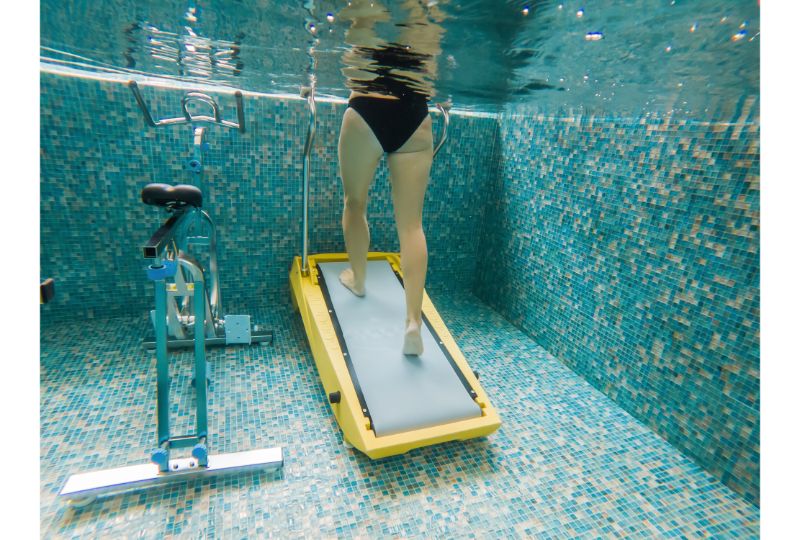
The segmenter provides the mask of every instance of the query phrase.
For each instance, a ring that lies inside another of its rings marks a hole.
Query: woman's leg
[[[411,138],[395,153],[389,154],[387,161],[391,178],[393,202],[401,252],[401,262],[403,274],[407,309],[405,342],[403,350],[404,354],[420,355],[423,351],[421,336],[421,315],[423,292],[426,278],[428,254],[426,240],[422,227],[423,204],[433,157],[431,125],[430,117],[427,117]]]
[[[383,153],[383,149],[369,126],[355,110],[349,108],[344,112],[338,147],[340,170],[344,188],[344,206],[342,224],[346,247],[351,267],[343,271],[340,276],[340,281],[356,295],[361,296],[365,295],[366,265],[370,238],[366,214],[369,187],[374,179],[375,171]]]

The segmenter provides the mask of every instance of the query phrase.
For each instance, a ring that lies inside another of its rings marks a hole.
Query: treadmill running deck
[[[402,353],[406,314],[404,289],[399,279],[387,261],[368,261],[365,297],[357,297],[339,282],[338,275],[349,266],[349,262],[329,262],[317,264],[321,272],[320,283],[327,301],[334,311],[331,315],[340,328],[339,339],[344,341],[343,347],[351,376],[364,406],[368,409],[375,436],[382,436],[481,416],[481,409],[471,396],[469,386],[425,322],[422,333],[424,351],[421,356],[407,356]]]

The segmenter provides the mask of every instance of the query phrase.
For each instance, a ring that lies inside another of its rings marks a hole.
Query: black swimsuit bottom
[[[354,97],[349,100],[349,107],[353,108],[369,125],[385,152],[390,153],[397,151],[411,136],[421,124],[428,114],[428,107],[426,98],[418,94],[408,94],[398,99],[387,99],[364,96]]]

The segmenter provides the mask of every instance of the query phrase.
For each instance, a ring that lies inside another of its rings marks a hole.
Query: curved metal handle
[[[131,80],[128,84],[145,119],[146,124],[153,127],[199,122],[208,122],[218,124],[228,128],[237,129],[241,132],[245,132],[244,110],[242,92],[237,90],[234,95],[236,100],[238,123],[233,122],[222,119],[217,103],[213,98],[205,94],[194,91],[189,92],[181,99],[181,106],[184,117],[167,118],[156,121],[153,118],[136,82]],[[212,109],[213,116],[201,115],[192,116],[186,107],[189,101],[199,101],[209,105]]]
[[[222,123],[222,122],[217,104],[214,99],[207,95],[199,92],[191,91],[182,97],[181,104],[182,111],[184,116],[188,122],[193,122],[193,118],[187,108],[187,104],[191,101],[199,101],[208,105],[211,106],[213,113],[213,118],[215,122]]]
[[[441,136],[439,141],[434,150],[433,155],[434,159],[444,144],[447,139],[447,135],[449,123],[449,111],[451,104],[449,101],[444,103],[437,103],[436,106],[438,110],[442,113],[443,117],[443,127]]]
[[[132,80],[128,82],[128,85],[134,95],[136,101],[145,118],[146,124],[152,127],[156,127],[157,125],[153,119],[146,104],[140,91],[138,85],[135,81]]]

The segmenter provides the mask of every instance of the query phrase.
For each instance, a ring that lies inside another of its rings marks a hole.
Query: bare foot
[[[413,321],[407,321],[403,349],[403,354],[418,356],[423,353],[423,344],[421,336],[421,322]]]
[[[361,297],[365,296],[365,286],[366,285],[362,284],[358,287],[355,283],[354,276],[352,268],[347,268],[342,271],[339,277],[340,282],[352,292],[357,296]]]

